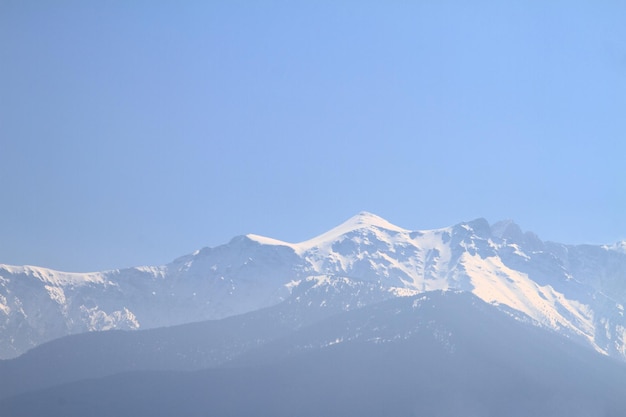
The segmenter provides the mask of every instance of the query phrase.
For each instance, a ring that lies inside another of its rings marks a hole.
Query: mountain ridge
[[[274,305],[284,300],[299,286],[311,281],[320,286],[366,283],[379,291],[381,297],[407,296],[435,290],[456,290],[472,292],[484,301],[524,314],[537,323],[582,340],[600,352],[626,360],[626,323],[623,312],[626,301],[626,254],[620,251],[621,246],[568,245],[542,241],[533,233],[524,231],[510,219],[492,224],[481,218],[439,229],[414,231],[399,227],[374,214],[362,212],[326,232],[299,243],[289,243],[252,234],[234,237],[227,244],[201,249],[161,266],[148,266],[89,273],[66,273],[38,267],[0,266],[0,358],[14,357],[43,342],[69,334],[98,330],[151,328],[226,317]],[[358,297],[345,295],[358,303]]]

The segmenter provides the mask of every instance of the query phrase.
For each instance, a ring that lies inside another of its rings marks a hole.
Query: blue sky
[[[626,29],[626,4],[618,1],[471,1],[309,2],[287,1],[88,1],[30,2],[0,0],[0,263],[39,265],[72,272],[166,263],[198,248],[226,243],[235,235],[254,233],[294,242],[311,238],[365,209],[410,230],[437,228],[480,217],[494,222],[508,217],[545,239],[567,243],[609,243],[626,238]]]

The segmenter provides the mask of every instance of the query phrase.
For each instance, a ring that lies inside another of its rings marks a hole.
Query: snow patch
[[[88,308],[83,305],[80,308],[82,314],[88,319],[87,322],[89,331],[101,331],[124,328],[135,330],[141,327],[135,315],[128,309],[124,307],[123,310],[114,311],[110,315],[98,307]]]
[[[540,286],[529,278],[527,274],[510,269],[502,263],[501,259],[497,257],[482,258],[465,253],[461,256],[463,264],[474,288],[472,292],[485,301],[492,304],[502,304],[527,315],[538,322],[556,329],[563,327],[583,336],[595,346],[594,337],[593,313],[589,306],[576,301],[567,299],[563,294],[556,291],[550,285]]]
[[[302,281],[300,280],[291,280],[291,281],[284,285],[289,291],[291,293],[295,288],[299,286]]]
[[[45,285],[45,287],[44,287],[48,293],[51,299],[55,301],[57,303],[62,306],[66,304],[66,297],[64,292],[62,288],[58,287],[54,287],[49,285]]]
[[[625,241],[621,241],[614,243],[616,244],[608,245],[603,245],[602,248],[606,250],[610,250],[625,254],[626,254],[626,239]]]
[[[0,311],[6,315],[8,316],[11,311],[10,307],[8,305],[6,297],[0,294]]]
[[[422,292],[413,289],[407,288],[396,287],[388,288],[388,292],[397,297],[409,297],[417,295],[421,293]]]

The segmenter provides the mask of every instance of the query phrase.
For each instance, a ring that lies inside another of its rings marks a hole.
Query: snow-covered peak
[[[41,267],[25,265],[26,266],[17,266],[0,264],[0,274],[4,271],[11,275],[16,275],[32,276],[44,283],[59,286],[68,285],[72,285],[76,286],[91,283],[102,283],[105,281],[103,272],[82,273],[64,272]]]
[[[342,229],[343,233],[363,228],[369,228],[374,227],[391,231],[404,232],[406,230],[391,223],[379,216],[365,211],[364,210],[330,231]]]
[[[334,228],[326,232],[311,239],[298,243],[291,243],[268,237],[252,234],[245,235],[245,238],[263,245],[282,246],[291,247],[295,252],[301,253],[309,249],[327,244],[336,241],[346,234],[358,230],[375,230],[375,229],[394,232],[407,232],[409,231],[391,223],[379,216],[365,211],[362,211]]]
[[[258,235],[254,234],[248,234],[244,236],[252,241],[256,242],[260,244],[267,245],[282,246],[293,247],[293,244],[276,239]]]
[[[300,251],[304,251],[313,247],[322,246],[327,243],[335,241],[342,236],[354,231],[363,229],[372,230],[380,229],[393,232],[408,232],[407,230],[397,226],[374,214],[363,211],[352,217],[338,226],[318,236],[306,241],[300,243],[294,246]]]
[[[362,211],[333,229],[305,242],[302,242],[302,244],[319,240],[325,241],[359,229],[370,229],[375,228],[398,232],[406,232],[407,230],[392,224],[381,217],[368,212]]]

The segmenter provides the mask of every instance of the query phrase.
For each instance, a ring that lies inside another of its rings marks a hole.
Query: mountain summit
[[[414,295],[435,290],[468,292],[518,318],[553,330],[580,341],[605,354],[626,360],[626,322],[623,313],[626,296],[626,256],[621,246],[568,245],[541,241],[535,234],[523,231],[513,221],[502,221],[491,225],[483,218],[435,230],[412,231],[396,226],[372,213],[362,212],[327,232],[301,243],[289,243],[256,235],[237,236],[227,244],[200,250],[162,266],[133,268],[86,274],[70,274],[42,268],[0,265],[0,357],[14,357],[45,341],[69,334],[108,329],[144,329],[226,317],[256,310],[299,297],[303,291],[317,291],[317,305],[349,310],[389,298]]]
[[[359,229],[376,227],[377,228],[393,231],[404,232],[406,230],[392,224],[381,217],[368,212],[363,211],[349,219],[340,225],[332,229],[326,234],[340,235],[355,230]]]
[[[300,243],[289,243],[271,238],[252,234],[245,235],[250,239],[262,244],[285,246],[290,247],[300,253],[312,248],[323,245],[336,240],[349,233],[359,230],[363,231],[366,230],[380,229],[389,231],[404,232],[408,231],[394,225],[381,217],[368,212],[362,211],[334,228],[318,236]]]

